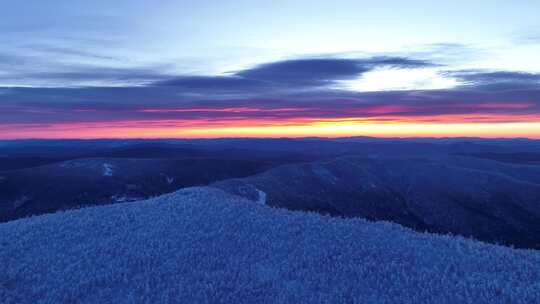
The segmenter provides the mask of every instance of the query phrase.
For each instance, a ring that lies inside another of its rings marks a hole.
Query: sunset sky
[[[371,136],[398,137],[420,136],[439,137],[467,136],[540,138],[540,1],[316,1],[164,1],[122,0],[117,1],[5,0],[0,6],[0,139],[28,138],[193,137]]]

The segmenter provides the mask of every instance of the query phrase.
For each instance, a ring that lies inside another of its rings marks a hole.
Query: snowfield
[[[257,204],[214,188],[190,188],[142,202],[95,207],[24,219],[0,224],[0,303],[9,303],[424,303],[540,303],[540,251],[520,250],[482,243],[458,237],[423,234],[387,222],[373,223],[358,219],[331,218],[312,213],[294,212]]]
[[[103,166],[103,176],[109,177],[113,176],[114,170],[112,165],[107,163],[104,163]]]

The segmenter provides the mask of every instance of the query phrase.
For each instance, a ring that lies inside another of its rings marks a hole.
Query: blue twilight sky
[[[137,0],[97,1],[38,0],[20,1],[3,0],[0,12],[0,35],[3,56],[16,55],[41,61],[38,67],[26,67],[30,69],[62,71],[66,65],[85,65],[113,67],[147,68],[162,67],[162,72],[209,74],[244,68],[254,64],[308,55],[359,56],[374,54],[412,54],[434,51],[447,44],[451,46],[442,59],[454,60],[457,67],[468,67],[540,72],[540,60],[535,56],[540,49],[540,1],[349,1],[182,1],[164,0],[153,2]],[[4,69],[3,74],[24,72],[25,66]]]
[[[115,1],[1,0],[0,6],[0,119],[12,124],[115,121],[146,118],[139,113],[146,106],[153,109],[248,107],[268,109],[311,108],[304,115],[311,117],[345,117],[342,109],[363,111],[361,105],[376,106],[381,104],[388,109],[398,110],[400,115],[456,114],[449,110],[457,103],[464,108],[462,115],[479,103],[487,115],[512,110],[523,116],[540,114],[538,86],[540,79],[540,1],[319,1],[172,1],[119,0]],[[403,106],[413,92],[437,95],[438,109],[429,103],[433,96],[417,101],[405,110]],[[191,119],[180,112],[157,115],[157,110],[150,119]],[[246,113],[246,118],[260,118],[261,113]],[[308,104],[297,101],[319,99]],[[344,99],[358,101],[343,104]],[[499,109],[494,103],[503,104]]]

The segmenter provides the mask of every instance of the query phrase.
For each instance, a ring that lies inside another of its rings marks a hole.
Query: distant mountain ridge
[[[205,185],[218,180],[252,175],[272,167],[273,163],[264,161],[238,160],[206,158],[161,159],[99,158],[69,160],[32,168],[0,172],[0,222],[7,221],[28,216],[87,206],[141,200],[177,190],[184,187]]]
[[[493,161],[464,157],[394,158],[342,157],[328,162],[286,165],[249,177],[216,182],[212,186],[256,201],[260,201],[260,193],[264,193],[265,203],[271,206],[294,210],[311,211],[338,216],[367,218],[373,220],[386,220],[395,222],[417,230],[464,235],[486,241],[531,248],[540,248],[540,166],[509,165]]]
[[[224,180],[223,189],[250,197],[254,201],[295,210],[306,210],[342,216],[394,221],[415,229],[444,233],[451,232],[490,241],[530,248],[538,248],[537,204],[533,201],[537,191],[534,185],[539,182],[540,141],[521,139],[431,139],[427,138],[393,139],[355,137],[351,138],[295,138],[258,139],[240,138],[184,140],[52,140],[0,141],[0,222],[29,216],[94,205],[119,203],[145,199],[191,186],[200,186]],[[285,164],[291,165],[264,173],[262,172]],[[480,184],[480,180],[492,180],[492,184]]]

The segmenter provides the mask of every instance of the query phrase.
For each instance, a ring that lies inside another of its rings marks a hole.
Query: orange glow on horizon
[[[451,117],[447,115],[436,117],[384,117],[384,119],[362,118],[314,119],[296,119],[276,121],[235,118],[224,121],[200,120],[185,120],[131,121],[99,123],[72,123],[41,125],[10,125],[0,128],[0,138],[7,139],[42,138],[189,138],[250,137],[309,137],[313,136],[326,137],[364,136],[385,137],[484,137],[488,138],[501,137],[524,137],[540,139],[540,117],[534,116],[521,117],[520,121],[511,121],[509,117],[488,115],[459,115],[457,122],[455,115]]]
[[[0,124],[0,139],[49,138],[206,138],[229,137],[309,137],[313,136],[328,137],[359,136],[392,137],[519,137],[540,138],[540,115],[530,102],[517,102],[509,103],[484,101],[466,107],[458,105],[449,108],[444,106],[424,109],[420,106],[387,104],[365,105],[359,108],[338,108],[333,110],[310,106],[304,107],[287,107],[265,108],[244,106],[228,107],[156,108],[146,108],[135,110],[136,116],[145,119],[115,119],[112,114],[104,111],[104,117],[111,116],[110,121],[97,122],[88,120],[100,118],[100,111],[89,109],[74,109],[72,119],[76,122]],[[86,112],[93,112],[87,117]]]

